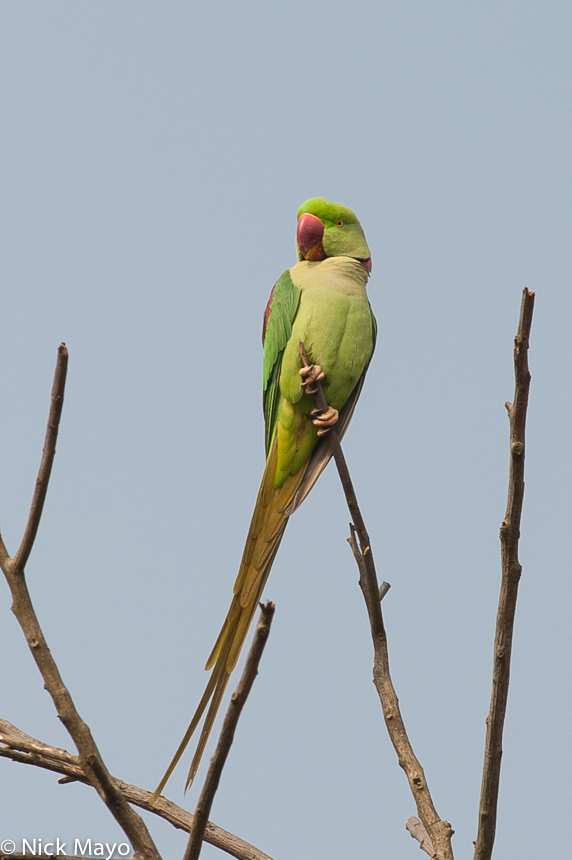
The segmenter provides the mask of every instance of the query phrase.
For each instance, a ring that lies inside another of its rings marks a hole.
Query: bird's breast
[[[293,364],[296,360],[296,372],[300,365],[296,354],[299,341],[303,341],[309,361],[320,364],[325,374],[324,392],[329,403],[336,409],[341,409],[364,370],[371,356],[373,348],[373,335],[372,318],[365,287],[367,280],[367,274],[359,262],[347,257],[337,257],[317,263],[300,263],[291,270],[292,279],[301,290],[300,305],[293,325],[292,334],[284,359],[287,367],[282,366],[292,380]],[[285,388],[290,387],[284,378]]]

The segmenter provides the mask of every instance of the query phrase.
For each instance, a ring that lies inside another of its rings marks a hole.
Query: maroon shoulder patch
[[[262,340],[264,345],[269,317],[271,312],[271,308],[274,294],[276,286],[276,283],[272,289],[264,314],[263,323],[263,331]]]

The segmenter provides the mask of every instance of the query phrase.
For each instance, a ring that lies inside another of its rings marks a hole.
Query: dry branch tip
[[[478,833],[475,843],[474,860],[491,860],[495,837],[502,753],[502,742],[508,695],[512,641],[519,581],[522,569],[518,557],[521,517],[524,493],[525,427],[531,376],[528,367],[528,352],[535,293],[525,287],[522,296],[517,333],[514,340],[514,359],[515,391],[513,403],[505,403],[508,412],[510,432],[510,452],[507,508],[500,530],[502,572],[493,655],[493,673],[490,706],[486,722],[487,726],[479,811]]]

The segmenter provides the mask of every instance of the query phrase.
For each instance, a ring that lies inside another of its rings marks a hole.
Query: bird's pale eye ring
[[[340,219],[336,222],[336,226],[340,228],[343,228],[345,224],[345,222],[341,219]]]

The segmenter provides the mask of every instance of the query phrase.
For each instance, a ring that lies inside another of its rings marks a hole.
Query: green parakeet
[[[290,515],[300,506],[331,457],[328,439],[319,437],[335,424],[338,434],[343,436],[355,408],[375,346],[376,323],[367,298],[366,285],[371,269],[371,255],[361,226],[353,210],[318,197],[306,201],[298,211],[297,240],[298,263],[282,274],[272,291],[264,316],[263,400],[266,431],[267,460],[228,614],[205,668],[213,673],[186,733],[154,796],[158,796],[183,752],[207,707],[208,711],[187,780],[188,788],[196,773],[230,675],[235,666],[276,555]],[[326,414],[316,415],[314,397],[305,391],[304,383],[321,377],[324,392],[329,408]],[[303,342],[311,367],[303,367],[298,343]]]

